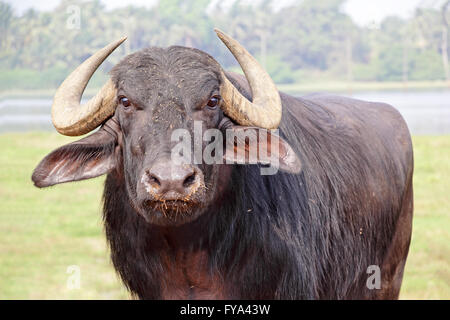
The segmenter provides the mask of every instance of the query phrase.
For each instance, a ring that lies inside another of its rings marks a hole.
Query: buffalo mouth
[[[201,206],[200,202],[192,200],[178,199],[172,199],[168,200],[151,200],[145,201],[144,206],[152,211],[156,213],[160,213],[165,218],[172,221],[178,221],[193,217],[198,210]]]

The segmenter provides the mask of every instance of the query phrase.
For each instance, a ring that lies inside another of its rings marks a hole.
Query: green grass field
[[[130,297],[115,274],[109,259],[101,218],[101,197],[103,178],[58,186],[42,190],[33,187],[30,179],[32,171],[43,156],[53,149],[74,139],[48,133],[0,134],[0,299],[126,299]],[[414,137],[415,157],[415,212],[413,238],[401,293],[402,299],[450,299],[450,293],[450,136]],[[69,290],[67,286],[68,277],[67,268],[72,265],[79,265],[81,273],[81,288]]]

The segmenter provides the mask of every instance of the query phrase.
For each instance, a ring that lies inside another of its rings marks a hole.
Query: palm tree
[[[0,2],[0,49],[5,49],[3,48],[7,46],[7,41],[8,33],[13,15],[13,12],[11,7],[10,4],[4,2]]]
[[[449,29],[450,29],[448,20],[447,15],[447,10],[450,4],[450,0],[445,2],[441,9],[442,15],[442,20],[443,24],[442,29],[442,38],[441,51],[444,69],[445,75],[447,82],[450,82],[450,73],[448,59],[448,41]]]

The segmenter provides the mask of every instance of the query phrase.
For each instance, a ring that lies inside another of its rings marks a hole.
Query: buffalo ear
[[[256,127],[234,126],[226,130],[226,145],[224,155],[225,163],[248,164],[265,164],[289,173],[299,173],[301,170],[301,164],[300,160],[290,145],[282,138],[273,131]]]
[[[111,130],[106,131],[104,127],[85,138],[58,148],[46,156],[35,169],[32,176],[32,180],[36,187],[42,188],[62,183],[87,179],[96,177],[107,173],[116,167],[117,161],[116,151],[118,147],[117,138],[117,134],[111,133]]]

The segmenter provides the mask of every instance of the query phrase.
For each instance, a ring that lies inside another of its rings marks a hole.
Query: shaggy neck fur
[[[227,282],[226,295],[231,298],[264,299],[368,298],[371,292],[361,292],[367,278],[366,270],[369,265],[381,265],[393,235],[404,191],[399,189],[398,179],[406,181],[406,172],[395,169],[395,164],[378,159],[387,156],[360,141],[344,126],[337,126],[333,114],[308,101],[282,96],[284,105],[302,105],[302,111],[293,113],[289,108],[285,108],[280,133],[298,152],[303,164],[303,172],[298,175],[279,173],[273,176],[261,176],[258,166],[234,166],[226,192],[222,200],[196,221],[173,231],[177,234],[197,234],[181,241],[179,249],[189,252],[204,250],[208,253],[209,270],[220,275]],[[161,258],[167,248],[163,242],[161,229],[148,224],[130,207],[123,181],[114,173],[110,173],[106,179],[104,197],[104,218],[114,266],[130,290],[140,298],[161,298],[160,278],[165,271]],[[383,194],[374,194],[378,189],[373,180],[385,181]]]

